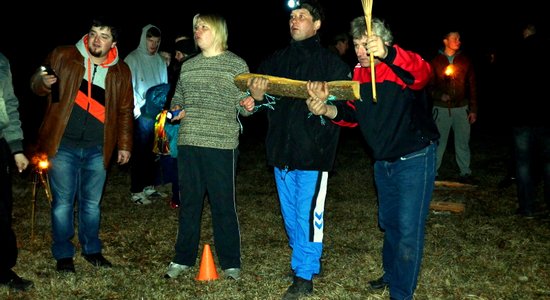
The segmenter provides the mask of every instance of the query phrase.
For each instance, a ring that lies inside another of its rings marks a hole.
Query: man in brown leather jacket
[[[57,47],[49,54],[42,67],[31,77],[31,88],[38,96],[47,96],[48,102],[43,122],[40,128],[37,146],[38,157],[46,158],[50,161],[49,176],[52,194],[52,253],[57,262],[57,270],[63,272],[75,272],[73,260],[75,248],[72,242],[75,232],[73,212],[76,197],[78,203],[78,235],[83,257],[95,266],[110,267],[111,263],[102,255],[102,244],[99,238],[100,216],[100,207],[107,171],[114,149],[118,149],[117,163],[122,164],[129,162],[132,146],[133,122],[133,93],[130,69],[119,56],[116,45],[118,36],[117,30],[112,23],[104,19],[95,19],[92,23],[89,32],[74,45]]]

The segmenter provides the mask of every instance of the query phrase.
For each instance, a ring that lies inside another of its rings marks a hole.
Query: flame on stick
[[[35,171],[33,179],[32,199],[31,216],[31,239],[34,239],[35,208],[37,195],[37,187],[40,183],[44,188],[46,197],[51,207],[52,198],[50,186],[49,179],[47,172],[49,166],[49,162],[46,155],[44,154],[42,155],[38,155],[32,158],[32,163],[35,167],[34,170]]]

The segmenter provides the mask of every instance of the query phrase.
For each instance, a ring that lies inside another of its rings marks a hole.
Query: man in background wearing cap
[[[193,39],[187,36],[183,35],[176,37],[174,45],[174,56],[168,68],[168,79],[171,86],[170,90],[168,94],[167,107],[169,110],[171,100],[174,94],[175,87],[179,79],[182,64],[197,53],[196,47]]]

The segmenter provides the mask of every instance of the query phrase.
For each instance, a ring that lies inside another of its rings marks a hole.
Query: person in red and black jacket
[[[361,100],[351,101],[337,101],[334,106],[325,102],[330,92],[326,82],[308,82],[308,90],[310,97],[306,101],[312,113],[330,118],[337,125],[350,127],[359,126],[374,158],[374,176],[377,190],[379,226],[384,232],[384,242],[382,251],[383,269],[384,273],[382,277],[369,282],[371,289],[380,289],[389,287],[391,299],[412,299],[416,287],[423,254],[425,225],[434,186],[436,158],[435,154],[439,133],[433,120],[424,89],[431,77],[431,66],[420,55],[391,44],[393,40],[391,30],[379,19],[373,19],[372,24],[373,35],[367,38],[365,17],[358,17],[351,22],[351,30],[355,51],[359,62],[354,69],[353,80],[359,80]],[[376,100],[373,96],[370,61],[370,55],[374,55],[376,80]]]

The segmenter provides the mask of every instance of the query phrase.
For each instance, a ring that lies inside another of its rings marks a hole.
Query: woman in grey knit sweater
[[[235,173],[237,161],[240,129],[239,115],[247,116],[251,114],[238,103],[247,95],[238,89],[234,82],[234,76],[250,71],[244,60],[228,50],[227,40],[228,34],[226,21],[222,16],[215,14],[196,14],[193,20],[194,40],[201,52],[183,64],[172,102],[172,110],[183,109],[173,120],[181,120],[178,138],[178,165],[180,185],[180,208],[178,233],[175,247],[176,253],[165,274],[165,278],[175,278],[195,265],[200,238],[201,220],[204,198],[207,194],[210,203],[216,251],[220,265],[226,277],[238,279],[240,275],[241,262],[240,243],[240,232],[235,203]]]

